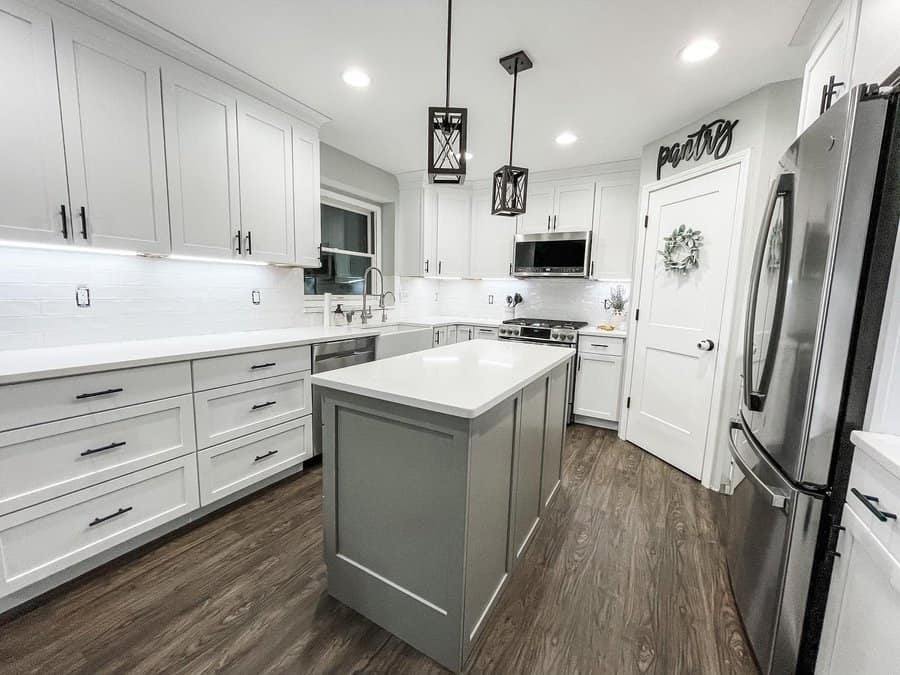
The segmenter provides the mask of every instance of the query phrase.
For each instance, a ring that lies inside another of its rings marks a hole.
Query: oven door
[[[591,233],[587,232],[561,232],[517,235],[515,241],[515,250],[513,275],[517,277],[575,277],[586,278],[589,273]]]

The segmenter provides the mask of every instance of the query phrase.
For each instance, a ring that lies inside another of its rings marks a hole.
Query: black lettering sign
[[[722,119],[717,119],[709,123],[704,124],[696,131],[688,135],[683,143],[675,143],[670,146],[660,146],[657,161],[657,179],[661,179],[661,171],[664,165],[668,163],[675,169],[682,161],[691,160],[696,161],[702,158],[703,154],[711,155],[716,159],[720,159],[727,155],[731,148],[733,137],[733,131],[740,120],[729,121]]]

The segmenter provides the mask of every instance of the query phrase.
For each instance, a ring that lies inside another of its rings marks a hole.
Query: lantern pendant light
[[[452,0],[448,0],[446,68],[446,86],[445,105],[441,107],[428,107],[428,175],[430,183],[460,185],[464,183],[466,174],[466,142],[467,108],[450,107],[450,77]]]
[[[519,51],[500,59],[500,64],[507,72],[513,76],[513,88],[510,142],[509,163],[496,170],[493,175],[492,206],[492,215],[514,216],[524,214],[526,210],[528,168],[513,166],[513,148],[517,83],[517,78],[519,73],[532,68],[533,64],[524,51]]]

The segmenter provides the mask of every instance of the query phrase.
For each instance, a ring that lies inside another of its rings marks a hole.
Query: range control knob
[[[566,335],[566,340],[571,341],[573,341],[575,338],[574,334],[570,333]]]
[[[551,334],[551,339],[559,339],[560,335],[559,332],[555,331],[554,330]]]

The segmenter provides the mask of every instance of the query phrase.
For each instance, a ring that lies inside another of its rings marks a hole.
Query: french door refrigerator
[[[757,661],[764,673],[813,672],[853,450],[848,434],[862,426],[900,212],[900,127],[897,114],[898,94],[892,89],[861,85],[844,95],[790,146],[779,162],[756,247],[746,307],[741,407],[729,430],[731,457],[744,477],[728,501],[727,561],[734,595]]]

